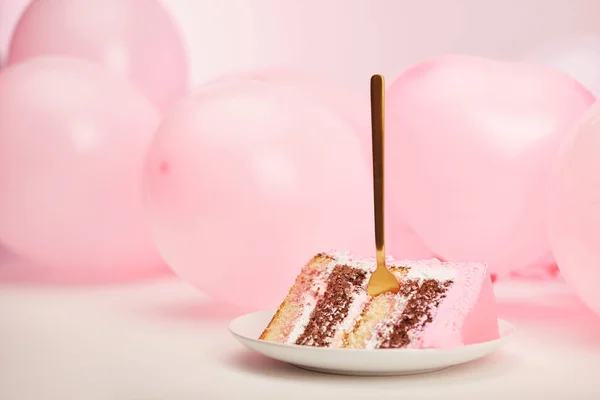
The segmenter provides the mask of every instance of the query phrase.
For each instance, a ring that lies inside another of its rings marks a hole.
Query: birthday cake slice
[[[499,337],[498,325],[491,280],[484,263],[447,263],[435,259],[424,261],[396,261],[389,259],[386,263],[388,268],[399,281],[400,289],[397,294],[387,293],[374,297],[367,295],[367,283],[375,268],[374,260],[355,260],[347,253],[321,253],[312,258],[302,270],[291,290],[262,334],[259,339],[279,343],[323,347],[362,349],[401,348],[447,348],[493,340]]]

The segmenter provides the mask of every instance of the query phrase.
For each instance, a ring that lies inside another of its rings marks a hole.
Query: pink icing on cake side
[[[427,325],[419,337],[410,347],[431,348],[448,348],[462,345],[471,344],[497,339],[499,335],[495,302],[491,280],[485,264],[477,263],[442,263],[441,265],[447,268],[453,268],[456,272],[454,282],[433,316],[433,321]]]
[[[499,331],[495,297],[490,273],[486,273],[476,304],[467,317],[464,323],[462,333],[462,340],[465,345],[478,343],[498,339],[499,337]]]

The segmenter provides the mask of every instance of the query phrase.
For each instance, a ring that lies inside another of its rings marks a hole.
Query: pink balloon
[[[13,30],[17,22],[25,9],[33,0],[0,0],[0,68],[4,65],[11,37],[12,37]]]
[[[332,79],[328,79],[305,72],[280,68],[271,68],[249,71],[242,73],[226,75],[219,78],[215,83],[224,83],[242,80],[251,80],[278,85],[290,90],[312,96],[314,100],[326,107],[351,125],[354,133],[359,139],[365,155],[365,160],[370,166],[371,154],[371,142],[370,115],[368,98],[359,95],[339,84]],[[364,87],[368,90],[368,81]]]
[[[278,68],[255,70],[237,74],[225,75],[214,82],[217,84],[245,80],[250,80],[274,84],[295,92],[311,96],[313,100],[327,108],[348,123],[359,140],[363,151],[366,167],[370,172],[372,156],[370,116],[370,107],[368,99],[353,92],[336,83],[332,79],[322,78],[307,72]],[[434,256],[430,250],[406,223],[402,216],[397,214],[392,206],[395,199],[387,195],[387,207],[389,211],[386,215],[387,244],[386,250],[397,259],[428,259]],[[365,84],[365,93],[368,93],[368,80]],[[368,175],[371,183],[372,175]]]
[[[394,204],[427,245],[437,254],[452,261],[483,261],[490,265],[492,272],[501,274],[520,269],[547,254],[550,249],[544,227],[547,205],[547,184],[552,160],[569,127],[596,99],[574,80],[561,72],[531,65],[496,61],[467,56],[447,56],[423,62],[408,70],[392,83],[388,91],[388,137],[390,170],[388,187],[398,201]]]
[[[0,194],[0,242],[38,263],[50,266],[56,274],[79,275],[85,280],[99,280],[146,275],[162,269],[163,263],[151,241],[144,219],[141,195],[141,177],[145,153],[160,119],[160,113],[135,87],[89,61],[59,57],[39,57],[4,69],[0,74]]]
[[[9,53],[9,64],[17,63],[28,58],[40,55],[64,55],[84,58],[102,64],[110,70],[133,81],[162,111],[166,109],[187,92],[188,82],[188,71],[185,51],[176,26],[160,2],[153,0],[36,0],[26,11],[15,29]]]
[[[520,270],[511,271],[510,277],[541,281],[546,280],[556,280],[561,278],[556,262],[551,252],[549,252],[534,262],[524,267]]]
[[[589,90],[596,96],[600,95],[600,35],[595,35],[588,34],[584,35],[570,35],[548,41],[524,56],[523,59],[528,62],[546,65],[566,73],[574,78]]]
[[[595,312],[600,315],[600,294],[597,283],[600,276],[600,159],[600,104],[596,103],[581,119],[562,146],[553,169],[550,190],[550,202],[548,231],[553,251],[562,275],[586,304]]]
[[[347,250],[367,256],[374,254],[372,193],[359,142],[347,124],[306,96],[283,87],[257,82],[235,82],[210,87],[176,107],[161,124],[150,152],[145,175],[146,203],[151,229],[161,254],[176,273],[214,298],[253,308],[273,307],[285,295],[303,265],[316,253],[333,249]]]

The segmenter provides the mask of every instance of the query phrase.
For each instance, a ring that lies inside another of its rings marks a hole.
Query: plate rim
[[[306,346],[293,344],[271,342],[238,334],[233,330],[232,325],[241,319],[255,314],[271,312],[275,313],[277,309],[272,309],[260,310],[248,313],[237,317],[230,321],[228,325],[228,330],[236,339],[240,339],[261,345],[270,346],[284,349],[308,351],[334,352],[355,353],[377,352],[378,353],[409,353],[416,354],[448,352],[452,352],[459,349],[462,350],[475,349],[496,342],[502,343],[510,339],[516,331],[515,326],[507,320],[497,317],[499,327],[503,324],[508,332],[496,339],[467,345],[462,345],[449,348],[433,348],[417,349],[413,348],[377,349],[359,349],[337,348]]]

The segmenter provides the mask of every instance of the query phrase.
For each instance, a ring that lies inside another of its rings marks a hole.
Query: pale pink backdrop
[[[448,52],[460,52],[489,57],[516,58],[543,42],[569,34],[600,33],[600,2],[596,0],[515,0],[493,1],[469,0],[231,0],[208,1],[187,0],[166,0],[186,32],[192,58],[192,79],[196,84],[222,73],[257,67],[279,65],[299,67],[337,75],[340,80],[366,93],[365,77],[376,71],[390,77],[409,65],[428,57]]]
[[[222,74],[253,68],[278,65],[299,67],[336,75],[341,80],[366,93],[364,78],[375,71],[392,76],[403,68],[426,57],[448,52],[460,52],[489,57],[516,58],[542,43],[571,34],[600,33],[600,0],[515,0],[493,1],[468,0],[231,0],[163,0],[183,27],[192,59],[192,81],[197,84]],[[1,0],[0,5],[0,58],[4,58],[7,45],[7,31],[28,0]]]
[[[599,398],[597,378],[600,329],[594,316],[562,286],[523,284],[505,287],[500,279],[497,293],[503,299],[498,312],[517,326],[518,331],[504,353],[488,360],[421,377],[351,379],[320,376],[264,360],[221,351],[234,341],[217,322],[237,315],[238,309],[200,302],[198,291],[176,282],[67,290],[52,288],[2,286],[0,293],[0,400],[95,400],[248,398],[251,392],[266,398],[319,398],[314,393],[333,398],[445,398],[452,399],[569,398]],[[190,53],[192,80],[196,85],[223,75],[260,67],[291,66],[334,76],[366,97],[368,75],[379,71],[390,79],[411,64],[440,53],[457,52],[497,58],[519,59],[541,45],[567,35],[600,34],[600,0],[164,0],[182,26]],[[5,55],[8,31],[26,0],[0,0],[0,59]],[[9,255],[0,251],[0,266],[13,262]]]

